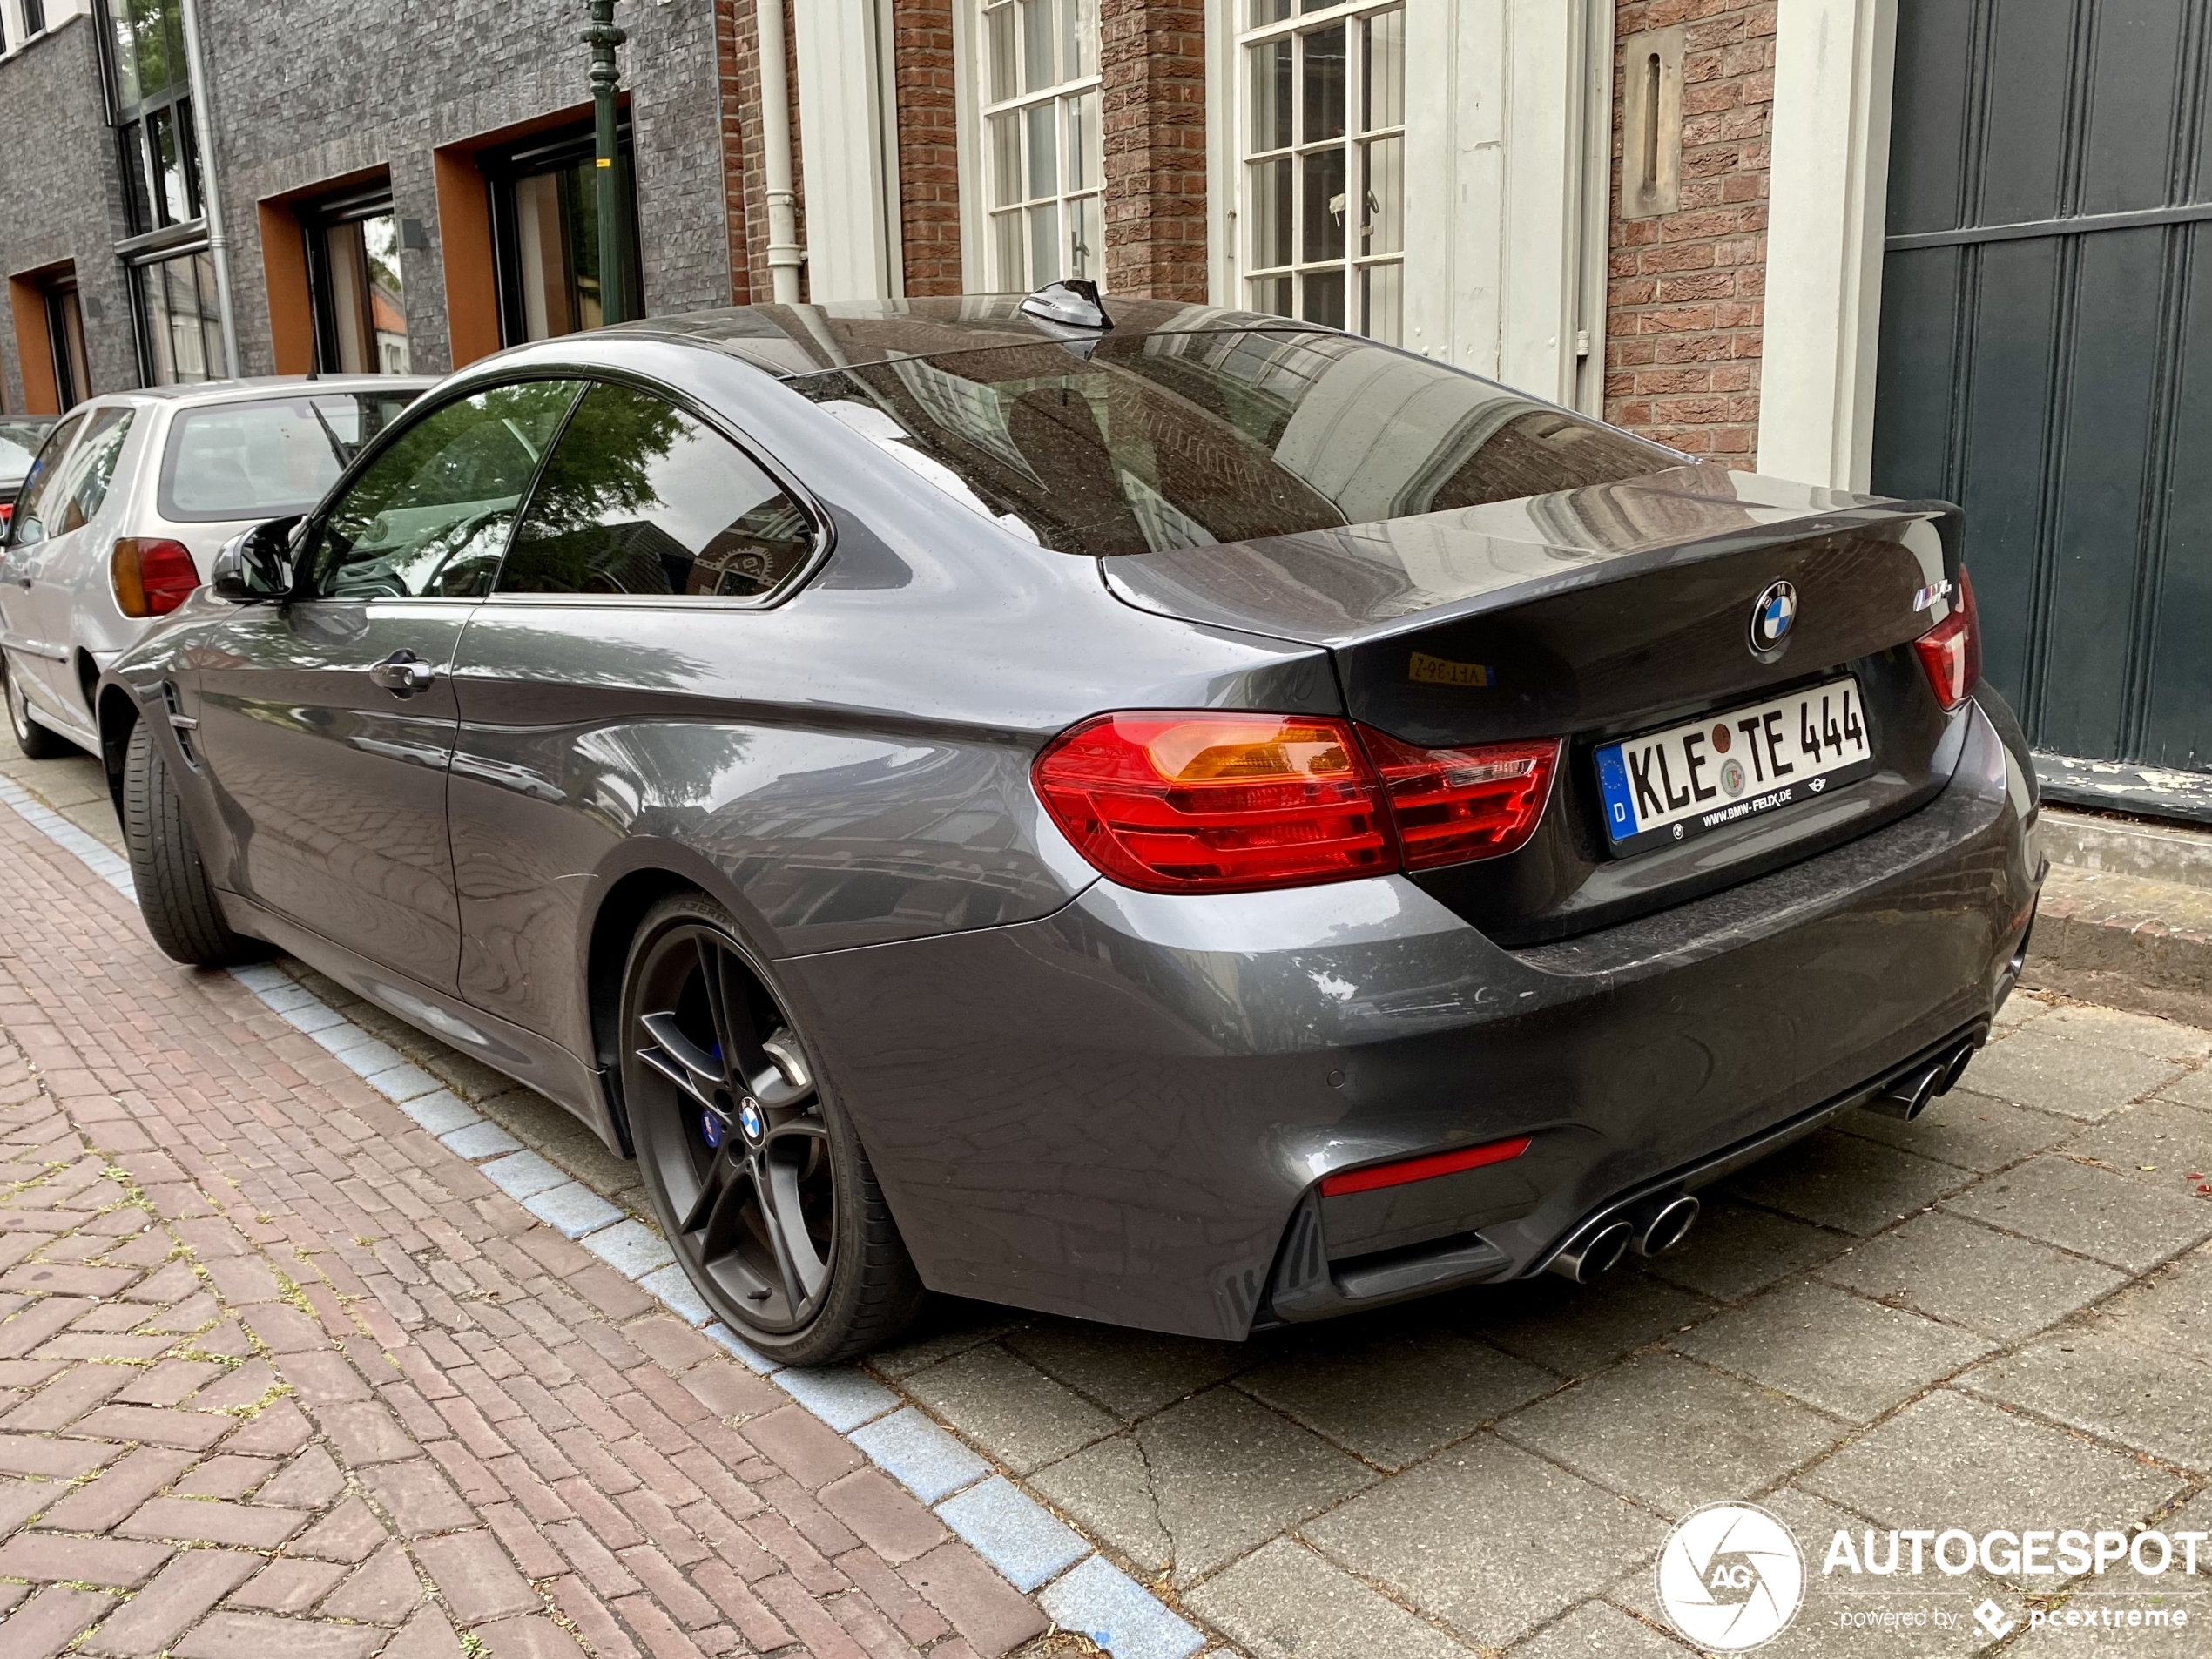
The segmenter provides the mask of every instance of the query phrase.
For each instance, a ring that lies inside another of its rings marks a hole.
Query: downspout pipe
[[[228,241],[220,185],[220,165],[216,147],[211,85],[206,71],[196,0],[180,0],[180,11],[192,93],[193,119],[199,157],[203,213],[207,233],[207,244],[214,274],[226,379],[237,380],[242,375],[233,294]]]
[[[798,239],[795,197],[792,182],[792,151],[783,0],[754,0],[760,78],[765,185],[768,214],[768,259],[773,301],[792,306],[800,301],[800,273],[806,253]]]

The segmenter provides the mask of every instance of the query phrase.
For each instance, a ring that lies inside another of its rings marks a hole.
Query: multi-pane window
[[[134,235],[201,218],[199,168],[180,8],[173,0],[109,0],[111,51],[127,215]]]
[[[1103,284],[1105,273],[1100,121],[1097,0],[988,0],[979,8],[983,90],[983,143],[988,209],[986,243],[988,286],[995,290],[1027,292],[1066,277],[1081,276]]]
[[[146,379],[153,385],[198,383],[219,377],[226,368],[212,256],[203,248],[135,265],[132,269],[138,312],[143,324]]]
[[[1400,341],[1403,323],[1405,12],[1402,5],[1340,0],[1241,0],[1248,26],[1240,37],[1244,148],[1242,208],[1246,302],[1253,308],[1353,330],[1393,344]]]

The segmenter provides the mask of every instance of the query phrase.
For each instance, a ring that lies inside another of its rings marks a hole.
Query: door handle
[[[435,668],[411,651],[401,650],[368,671],[372,682],[381,688],[403,697],[428,689],[436,676]]]

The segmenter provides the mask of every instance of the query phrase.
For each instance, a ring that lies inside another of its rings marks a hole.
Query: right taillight
[[[125,617],[139,618],[165,615],[178,608],[200,583],[189,549],[172,540],[123,536],[115,543],[111,560],[111,586],[119,609]]]
[[[1956,603],[1948,617],[1913,643],[1933,691],[1946,711],[1958,708],[1968,698],[1980,678],[1980,650],[1973,590],[1964,565],[1959,571]]]
[[[1210,711],[1136,711],[1098,716],[1071,729],[1042,752],[1032,771],[1036,791],[1055,822],[1093,867],[1123,885],[1157,893],[1224,893],[1312,884],[1463,862],[1513,853],[1533,835],[1548,799],[1561,746],[1557,739],[1426,750],[1336,718]]]

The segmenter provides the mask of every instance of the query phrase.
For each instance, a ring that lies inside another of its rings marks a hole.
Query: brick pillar
[[[957,294],[964,290],[959,196],[953,0],[894,0],[892,11],[904,291],[911,297]]]
[[[764,157],[759,121],[759,63],[755,0],[715,0],[726,217],[732,304],[766,303],[773,297],[766,253],[768,237]],[[802,246],[805,239],[803,163],[791,0],[786,0],[786,61],[784,67],[791,113],[793,179]]]
[[[1116,293],[1196,302],[1207,299],[1205,30],[1204,0],[1101,0],[1102,111],[1108,287]]]
[[[1680,206],[1675,212],[1648,218],[1622,218],[1622,64],[1616,55],[1614,105],[1613,215],[1608,291],[1606,418],[1691,454],[1743,469],[1754,465],[1757,422],[1777,0],[1621,0],[1616,11],[1617,38],[1686,23],[1683,75],[1683,145]]]

